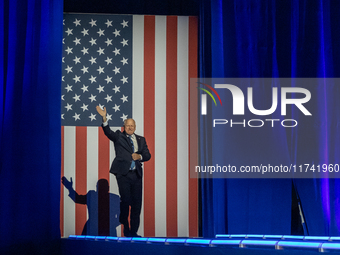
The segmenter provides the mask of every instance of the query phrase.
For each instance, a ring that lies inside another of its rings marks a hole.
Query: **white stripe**
[[[143,136],[144,134],[144,16],[140,15],[133,15],[133,51],[132,49],[133,56],[133,82],[132,93],[133,97],[132,114],[136,122],[136,134]],[[143,191],[142,208],[140,218],[140,226],[138,232],[139,235],[144,236],[144,193]]]
[[[133,98],[133,106],[132,113],[137,125],[136,129],[136,133],[143,136],[144,132],[144,87],[144,16],[134,15],[133,18],[133,51],[132,49],[133,55],[133,88],[132,92]]]
[[[98,127],[87,127],[87,182],[87,193],[91,190],[97,191],[98,173],[99,168],[98,167]],[[95,226],[95,224],[91,224],[91,226],[88,226],[88,230],[92,234],[98,234],[98,225]],[[93,207],[98,205],[91,204],[89,208],[88,204],[87,209],[87,220],[88,218],[89,209]],[[92,203],[99,201],[97,200],[99,199],[92,201],[90,202]],[[96,218],[91,221],[98,222]]]
[[[188,222],[189,218],[188,207],[189,202],[188,197],[188,174],[189,166],[188,157],[189,159],[188,150],[189,150],[188,141],[189,134],[188,133],[189,118],[188,111],[188,31],[189,21],[188,17],[178,17],[178,40],[177,45],[178,49],[177,54],[178,54],[177,73],[178,74],[177,81],[177,134],[177,195],[178,193],[177,202],[177,216],[178,236],[189,236],[189,227]]]
[[[98,137],[98,127],[87,127],[87,191],[92,190],[96,190],[96,187],[98,179],[98,142],[99,144]]]
[[[75,152],[76,148],[75,144],[76,142],[75,127],[66,127],[65,125],[64,130],[64,176],[70,181],[72,177],[73,185],[73,189],[76,185],[75,174]],[[73,200],[68,196],[69,192],[65,187],[64,189],[64,236],[67,237],[70,235],[75,234],[75,204]]]
[[[165,237],[166,235],[166,16],[156,16],[155,21],[155,235]]]

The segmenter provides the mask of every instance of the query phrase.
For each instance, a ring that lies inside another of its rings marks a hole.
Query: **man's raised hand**
[[[105,106],[102,110],[100,106],[96,106],[96,109],[100,116],[101,115],[103,119],[103,122],[106,122],[107,121],[106,117],[107,111],[106,112],[106,108]]]

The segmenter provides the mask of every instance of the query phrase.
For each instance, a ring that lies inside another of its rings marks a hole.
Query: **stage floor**
[[[62,238],[61,247],[61,255],[88,254],[149,254],[193,254],[197,255],[204,254],[249,254],[254,255],[261,254],[265,255],[274,254],[321,254],[325,252],[330,253],[340,254],[340,241],[336,240],[338,237],[312,237],[290,236],[275,236],[253,235],[218,235],[215,239],[197,238],[137,238],[78,236],[71,236],[68,238]]]

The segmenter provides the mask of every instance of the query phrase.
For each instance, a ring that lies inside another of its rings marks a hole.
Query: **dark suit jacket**
[[[129,137],[127,137],[125,131],[121,132],[120,130],[114,131],[110,129],[109,125],[105,126],[102,125],[105,134],[110,140],[114,142],[116,156],[112,164],[109,172],[117,176],[122,175],[126,175],[128,172],[131,165],[132,159],[132,155],[133,151],[131,143]],[[137,153],[142,155],[142,160],[136,160],[136,170],[139,176],[143,176],[142,166],[142,162],[147,161],[152,157],[147,146],[145,138],[141,136],[135,134],[137,141],[138,145],[138,149]]]

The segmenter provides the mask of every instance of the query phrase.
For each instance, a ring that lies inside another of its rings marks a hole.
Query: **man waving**
[[[106,108],[101,109],[98,105],[95,110],[102,116],[103,122],[102,127],[105,134],[114,144],[116,156],[111,165],[110,172],[116,176],[121,200],[120,203],[120,212],[119,221],[124,225],[124,235],[127,237],[136,237],[140,222],[140,215],[142,203],[142,177],[143,175],[142,162],[147,161],[152,157],[147,146],[145,138],[134,133],[136,129],[136,125],[134,119],[126,119],[124,122],[124,132],[119,131],[121,130],[113,131],[110,129],[106,115]],[[131,205],[130,226],[128,221],[129,209]]]

